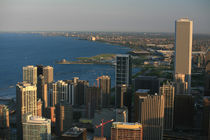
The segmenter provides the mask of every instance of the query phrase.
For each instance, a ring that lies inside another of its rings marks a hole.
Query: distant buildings
[[[176,52],[175,70],[175,74],[185,74],[185,81],[188,82],[188,93],[190,93],[191,81],[191,67],[192,47],[192,42],[193,26],[193,22],[188,19],[180,19],[176,21],[176,34],[175,36],[176,40],[175,44]]]
[[[174,100],[175,92],[175,88],[172,83],[167,82],[165,85],[164,83],[162,87],[160,87],[160,94],[164,96],[164,129],[167,130],[172,130],[173,128],[173,123],[174,107]]]
[[[97,78],[97,87],[101,88],[102,92],[102,106],[105,107],[109,106],[110,104],[110,98],[111,98],[110,96],[111,92],[110,94],[111,86],[111,80],[109,76],[107,76],[103,75],[103,76]]]
[[[70,129],[63,133],[62,136],[58,139],[63,140],[87,140],[87,132],[86,128],[82,128],[74,127]]]
[[[24,120],[22,124],[23,130],[23,140],[34,140],[32,139],[41,140],[51,140],[51,120],[49,119],[44,118],[36,116],[28,115],[26,115]]]
[[[135,112],[137,112],[136,118],[137,116],[137,121],[143,125],[143,139],[150,140],[162,140],[163,136],[163,131],[164,113],[164,96],[162,95],[147,95],[144,93],[143,92],[141,96],[140,94],[135,96]]]
[[[37,67],[30,65],[29,66],[23,67],[23,81],[28,83],[35,84],[37,83]]]
[[[135,91],[139,89],[148,89],[150,90],[150,94],[151,94],[159,93],[160,82],[158,78],[159,77],[153,76],[138,76],[138,77],[134,79],[134,85]]]
[[[17,120],[16,118],[17,123],[18,133],[19,137],[22,137],[22,129],[23,115],[28,114],[26,113],[30,113],[34,116],[37,116],[37,87],[34,85],[28,83],[22,82],[24,83],[18,83],[16,86],[16,100]]]
[[[139,123],[130,123],[118,122],[114,122],[112,123],[111,132],[111,140],[142,140],[143,138],[143,134],[144,136],[143,132],[144,132],[142,125]]]

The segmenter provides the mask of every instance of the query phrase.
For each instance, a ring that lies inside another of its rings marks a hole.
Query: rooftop
[[[64,133],[61,135],[64,136],[77,137],[86,130],[86,128],[82,128],[74,127],[68,130]]]
[[[136,123],[121,122],[113,122],[112,124],[112,128],[116,128],[127,129],[133,129],[138,130],[142,128],[142,124],[136,122]]]

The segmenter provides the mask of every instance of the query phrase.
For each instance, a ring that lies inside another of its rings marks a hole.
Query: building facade
[[[136,96],[136,105],[138,110],[136,110],[134,111],[138,113],[137,116],[137,121],[143,125],[143,139],[148,140],[162,140],[163,138],[163,131],[164,113],[164,99],[163,95],[146,95],[148,96],[142,95],[144,96],[138,95],[140,96]]]
[[[9,129],[10,125],[9,122],[10,124],[9,119],[9,110],[7,106],[5,105],[0,104],[0,139],[7,139],[9,136]]]
[[[45,66],[43,69],[43,74],[45,81],[45,83],[49,83],[53,82],[53,77],[54,79],[53,74],[53,67],[49,66]]]

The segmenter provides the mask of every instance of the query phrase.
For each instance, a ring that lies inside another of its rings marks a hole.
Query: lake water
[[[83,80],[88,80],[91,86],[95,82],[97,77],[103,75],[107,75],[111,76],[111,82],[113,88],[115,81],[115,72],[113,66],[105,65],[97,65],[93,64],[81,65],[82,64],[63,65],[55,64],[55,61],[63,59],[74,60],[78,57],[85,57],[94,56],[103,53],[123,54],[128,52],[131,49],[124,47],[111,45],[103,43],[96,42],[92,42],[85,40],[79,40],[75,38],[58,36],[43,36],[39,34],[30,34],[8,33],[0,33],[0,97],[15,97],[15,87],[16,83],[22,81],[22,67],[28,65],[38,65],[36,64],[50,65],[54,67],[54,81],[61,80],[71,79],[74,77],[78,77]],[[134,73],[138,71],[138,68],[133,70]]]

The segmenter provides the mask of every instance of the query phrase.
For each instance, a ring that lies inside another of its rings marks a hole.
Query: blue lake
[[[22,67],[28,65],[38,65],[36,64],[50,65],[54,67],[54,81],[60,80],[71,79],[74,77],[78,77],[83,80],[88,80],[91,86],[95,82],[97,77],[103,75],[107,75],[111,76],[111,82],[113,88],[115,81],[115,71],[113,66],[105,65],[97,65],[93,64],[81,65],[82,64],[63,65],[55,64],[55,61],[65,59],[70,60],[74,60],[78,57],[86,57],[93,56],[104,53],[122,54],[126,53],[131,49],[124,47],[111,45],[103,43],[96,42],[92,42],[85,40],[79,40],[75,38],[58,36],[43,36],[39,34],[30,34],[8,33],[0,33],[0,97],[15,97],[15,87],[16,83],[22,81]],[[133,70],[134,73],[138,71],[138,68]]]

